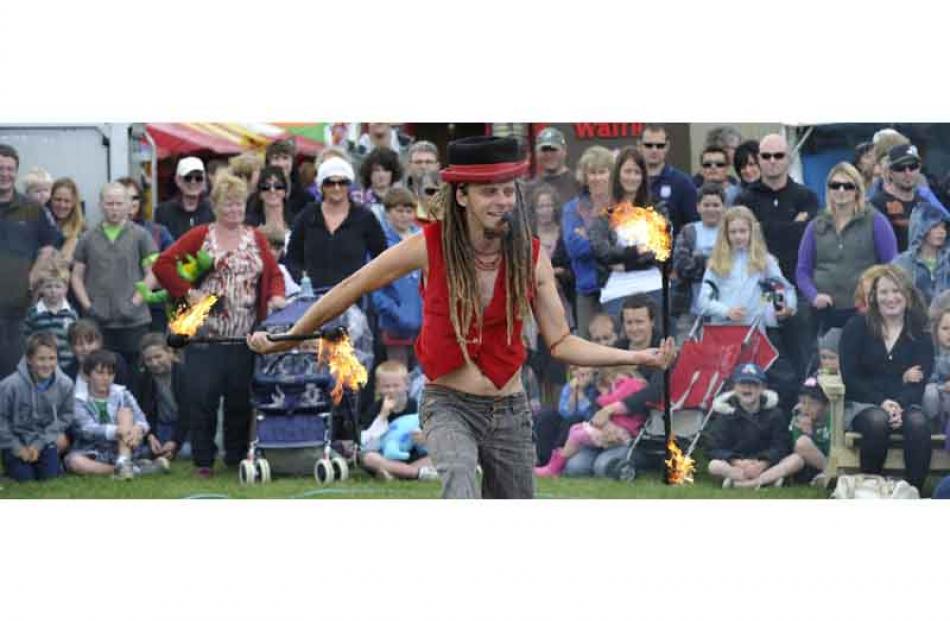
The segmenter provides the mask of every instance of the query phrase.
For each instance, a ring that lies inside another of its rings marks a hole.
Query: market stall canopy
[[[264,123],[149,123],[145,128],[156,144],[158,158],[162,158],[201,151],[210,151],[216,154],[231,155],[250,150],[264,150],[268,144],[277,140],[294,139],[298,153],[313,157],[323,149],[323,143],[304,136],[294,134],[276,125]]]

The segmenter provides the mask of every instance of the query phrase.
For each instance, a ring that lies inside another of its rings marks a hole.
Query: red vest
[[[419,285],[423,303],[423,323],[415,345],[416,356],[427,378],[434,380],[462,366],[465,361],[450,320],[448,287],[442,250],[442,222],[436,222],[423,227],[428,257],[428,277]],[[510,346],[508,342],[506,313],[507,297],[505,287],[506,265],[503,259],[497,274],[492,299],[483,312],[482,334],[478,335],[477,322],[473,320],[467,336],[469,357],[499,390],[520,370],[527,356],[522,339],[522,321],[516,314]],[[538,238],[532,238],[532,264],[536,267],[540,246]],[[533,299],[533,291],[529,291],[529,299]]]

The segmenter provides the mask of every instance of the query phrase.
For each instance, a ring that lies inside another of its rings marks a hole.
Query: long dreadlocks
[[[447,183],[442,186],[437,199],[442,223],[442,246],[450,304],[450,319],[458,342],[466,361],[470,362],[467,346],[467,335],[474,317],[479,335],[482,330],[483,318],[475,267],[474,249],[470,241],[464,207],[458,204],[455,195],[459,184]],[[511,346],[516,313],[521,320],[530,313],[529,292],[533,292],[534,282],[531,236],[519,182],[516,181],[516,204],[513,217],[509,225],[510,232],[502,239],[502,253],[506,268],[505,273],[507,340]]]

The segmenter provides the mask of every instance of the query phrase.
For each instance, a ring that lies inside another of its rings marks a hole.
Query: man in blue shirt
[[[666,163],[666,158],[671,144],[664,126],[650,124],[644,128],[639,145],[639,149],[645,161],[650,183],[650,194],[655,206],[665,205],[673,230],[674,239],[684,224],[698,220],[698,214],[696,210],[697,192],[695,185],[687,174]]]

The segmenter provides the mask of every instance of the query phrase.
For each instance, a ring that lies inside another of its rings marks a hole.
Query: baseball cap
[[[198,157],[190,156],[180,159],[177,165],[176,176],[183,177],[194,171],[206,172],[202,161]]]
[[[536,142],[537,149],[538,148],[546,146],[551,146],[559,148],[566,148],[566,141],[562,132],[554,127],[547,127],[538,134]]]
[[[744,363],[737,367],[734,372],[732,378],[733,382],[737,383],[742,382],[752,382],[762,384],[766,384],[766,377],[764,371],[757,365],[753,363]]]
[[[912,144],[898,145],[890,149],[888,153],[889,166],[898,166],[911,163],[919,163],[921,160],[917,147]]]

